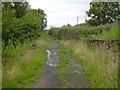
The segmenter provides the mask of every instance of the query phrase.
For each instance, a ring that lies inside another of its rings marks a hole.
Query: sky
[[[47,26],[48,24],[47,28],[54,27],[60,27],[64,25],[67,25],[68,23],[72,25],[72,26],[77,24],[77,17],[79,17],[78,22],[79,23],[84,23],[85,21],[85,15],[87,19],[88,18],[86,14],[84,13],[89,10],[90,6],[89,3],[93,0],[28,0],[28,1],[31,6],[31,8],[36,9],[40,8],[40,9],[44,10],[47,16]]]

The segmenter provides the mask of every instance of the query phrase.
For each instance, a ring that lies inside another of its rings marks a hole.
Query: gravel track
[[[48,53],[48,60],[46,62],[46,66],[44,70],[44,73],[42,75],[35,84],[32,84],[34,85],[30,88],[88,88],[88,79],[87,81],[86,77],[83,72],[82,67],[82,66],[75,61],[74,58],[73,58],[69,55],[71,62],[72,60],[71,68],[69,69],[69,73],[65,74],[59,74],[57,73],[58,69],[58,65],[60,65],[60,61],[58,57],[59,57],[59,53],[56,51],[59,50],[61,47],[56,41],[52,40],[53,44],[54,45],[48,45],[48,50],[45,51]]]

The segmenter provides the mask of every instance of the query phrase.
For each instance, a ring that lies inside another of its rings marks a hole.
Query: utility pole
[[[86,22],[86,10],[85,12],[85,24]]]
[[[77,24],[78,26],[78,21],[79,17],[77,17]]]

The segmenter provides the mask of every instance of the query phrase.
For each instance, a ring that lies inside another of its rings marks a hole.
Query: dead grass
[[[13,65],[13,68],[8,72],[6,76],[8,76],[8,80],[14,79],[15,78],[19,75],[21,74],[21,65],[17,65],[17,63],[14,67]]]
[[[42,38],[38,39],[36,42],[37,46],[46,45],[46,41]]]

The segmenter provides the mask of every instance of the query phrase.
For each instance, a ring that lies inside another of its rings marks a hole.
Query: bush
[[[58,39],[65,39],[67,36],[69,40],[70,37],[73,38],[79,37],[77,38],[81,37],[91,39],[98,39],[97,36],[102,35],[103,32],[106,32],[106,36],[108,36],[104,39],[118,39],[119,38],[118,35],[118,29],[116,27],[118,22],[113,22],[115,23],[102,25],[96,26],[90,26],[87,24],[86,23],[86,27],[84,23],[81,28],[81,25],[80,28],[71,28],[73,27],[69,28],[52,28],[49,30],[49,34],[54,37]],[[113,35],[110,35],[109,32],[111,32],[111,34],[114,32],[114,34]],[[99,38],[99,39],[103,39],[101,38],[103,37]],[[108,37],[113,36],[110,38]],[[84,24],[84,28],[83,26]],[[113,29],[114,27],[114,30]],[[117,38],[114,38],[115,37]]]
[[[44,20],[45,15],[44,13],[42,14],[39,12],[38,14],[38,10],[31,10],[27,11],[27,12],[24,16],[20,18],[16,18],[15,15],[15,10],[9,10],[3,9],[2,16],[3,14],[2,26],[3,24],[3,29],[2,36],[4,41],[6,41],[5,44],[8,45],[8,41],[11,39],[13,39],[13,43],[19,40],[21,42],[19,43],[24,43],[25,40],[28,39],[32,40],[38,37],[44,28],[43,25],[44,22],[45,24]]]

